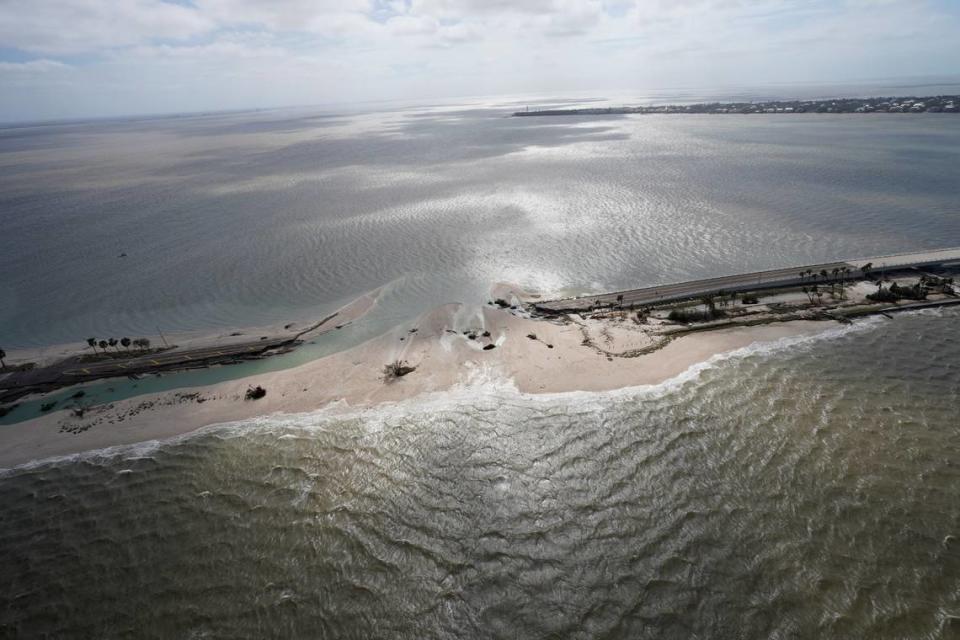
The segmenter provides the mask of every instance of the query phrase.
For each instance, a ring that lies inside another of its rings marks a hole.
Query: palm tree
[[[97,343],[97,339],[92,337],[86,340],[89,346],[93,348],[95,354],[97,353],[96,349]]]
[[[5,350],[1,349],[0,350],[0,368],[1,368],[5,370],[5,364],[4,359],[6,356]]]
[[[128,351],[131,344],[131,339],[127,337],[123,337],[120,341],[120,344],[125,347]]]
[[[108,342],[109,346],[115,348],[115,349],[119,354],[119,349],[117,348],[118,340],[115,338],[109,338]]]
[[[109,343],[105,340],[99,340],[98,345],[101,349],[103,351],[105,351]]]
[[[802,282],[804,278],[805,274],[805,271],[802,271],[798,274],[801,281]]]

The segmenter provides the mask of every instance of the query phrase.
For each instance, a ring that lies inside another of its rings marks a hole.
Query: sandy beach
[[[275,414],[298,414],[325,408],[345,412],[408,399],[424,393],[441,392],[468,381],[479,372],[511,381],[521,393],[558,393],[574,391],[600,391],[663,383],[713,356],[757,343],[819,333],[838,325],[830,321],[795,321],[702,332],[681,336],[649,354],[635,355],[646,344],[642,334],[624,328],[606,332],[601,348],[584,340],[594,328],[577,323],[536,320],[491,306],[447,304],[359,346],[289,369],[208,386],[140,396],[88,409],[82,418],[62,410],[0,429],[0,468],[8,468],[35,460],[186,434],[204,426]],[[413,372],[393,380],[385,379],[384,366],[399,359],[416,368]],[[359,317],[375,303],[375,295],[351,304],[342,316]],[[258,385],[266,389],[266,396],[258,400],[244,400],[247,389]]]

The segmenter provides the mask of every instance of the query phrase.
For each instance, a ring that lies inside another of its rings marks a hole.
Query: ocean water
[[[363,293],[386,284],[390,294],[367,325],[380,330],[446,301],[485,302],[491,282],[509,281],[557,294],[671,282],[700,276],[960,244],[960,119],[949,114],[840,116],[508,118],[520,104],[480,103],[379,113],[323,113],[290,111],[0,128],[0,342],[6,350],[81,341],[90,336],[133,336],[212,331],[317,319]]]
[[[450,393],[339,417],[320,413],[213,427],[186,437],[35,463],[0,472],[0,637],[637,638],[954,638],[960,633],[960,346],[956,310],[865,320],[822,337],[757,346],[714,360],[656,388],[525,397],[503,380],[481,380]],[[141,383],[104,382],[114,397],[287,366],[362,341],[441,302],[485,302],[491,282],[508,281],[558,294],[650,284],[789,264],[960,245],[960,119],[949,115],[536,118],[505,118],[524,103],[476,103],[375,112],[280,111],[0,128],[0,347],[39,347],[99,336],[213,331],[318,318],[372,288],[386,287],[378,308],[361,322],[283,358]]]
[[[933,312],[862,322],[817,339],[792,340],[733,353],[657,388],[527,397],[491,380],[450,393],[336,419],[322,413],[213,428],[173,442],[151,443],[19,468],[0,476],[0,567],[0,633],[15,637],[613,638],[955,638],[960,631],[960,443],[955,409],[960,405],[960,344],[957,312]]]

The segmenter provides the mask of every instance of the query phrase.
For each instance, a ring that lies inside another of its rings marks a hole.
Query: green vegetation
[[[877,291],[866,296],[870,300],[878,302],[896,302],[902,299],[917,300],[926,300],[928,292],[925,282],[922,278],[918,283],[908,286],[902,286],[895,282],[888,287],[884,289],[882,282],[879,282]]]
[[[823,293],[820,289],[818,285],[815,284],[811,287],[803,287],[802,291],[806,294],[809,300],[811,305],[818,304],[822,304],[822,297]]]
[[[714,309],[679,308],[672,309],[668,315],[668,320],[681,323],[687,324],[695,322],[708,322],[725,316],[724,312]]]
[[[701,322],[709,321],[714,319],[713,315],[708,310],[692,309],[672,309],[667,316],[670,321],[682,323]]]
[[[132,339],[124,337],[119,339],[115,338],[104,339],[90,338],[86,339],[87,344],[93,349],[94,355],[88,354],[82,357],[83,361],[98,361],[106,358],[113,359],[128,357],[125,353],[120,351],[120,346],[124,347],[129,354],[131,345],[142,353],[146,353],[150,351],[151,341],[146,338],[140,338]],[[108,347],[114,347],[114,352],[108,351]],[[96,349],[100,346],[100,352]]]
[[[668,320],[681,323],[702,322],[706,322],[725,317],[726,313],[716,307],[714,296],[708,295],[700,299],[706,309],[700,309],[688,307],[672,309],[668,315]],[[725,293],[721,292],[721,300],[722,304],[726,305]]]
[[[875,293],[867,294],[867,299],[877,302],[889,302],[891,303],[896,302],[900,299],[899,296],[888,288],[883,288],[881,285]]]

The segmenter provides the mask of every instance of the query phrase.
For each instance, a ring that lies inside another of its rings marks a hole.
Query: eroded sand
[[[634,357],[616,357],[604,352],[628,352],[643,341],[624,327],[610,332],[612,339],[601,345],[585,345],[581,326],[525,318],[497,308],[450,304],[436,309],[367,343],[293,368],[197,388],[138,397],[89,410],[79,419],[62,410],[36,419],[0,428],[0,467],[10,467],[33,460],[175,436],[208,425],[279,413],[304,413],[330,406],[337,412],[407,399],[423,393],[443,391],[466,381],[479,370],[511,381],[521,393],[555,393],[573,391],[598,391],[662,383],[710,357],[756,343],[821,332],[836,326],[833,322],[797,321],[696,333],[678,338],[656,351]],[[417,368],[413,373],[388,383],[384,379],[384,365],[402,359]],[[375,303],[375,295],[357,302],[344,316],[359,317]],[[267,391],[266,397],[255,401],[243,400],[247,388],[261,384]]]

